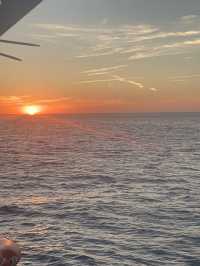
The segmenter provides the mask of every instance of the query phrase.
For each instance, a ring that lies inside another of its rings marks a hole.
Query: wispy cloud
[[[155,58],[165,56],[173,56],[183,54],[191,54],[194,49],[200,47],[200,30],[198,26],[190,22],[198,20],[198,16],[194,15],[183,16],[179,21],[179,24],[176,20],[177,25],[173,24],[173,28],[168,26],[168,30],[152,25],[145,24],[137,25],[120,25],[117,27],[113,27],[107,23],[107,19],[98,25],[89,26],[73,25],[45,24],[37,24],[36,26],[38,27],[47,34],[54,35],[62,42],[64,42],[64,38],[76,38],[76,47],[72,47],[73,51],[73,55],[76,60],[83,60],[83,62],[92,62],[93,57],[95,61],[95,67],[90,69],[84,70],[80,74],[85,76],[79,83],[84,84],[109,83],[116,82],[120,82],[136,88],[145,89],[145,88],[155,94],[160,89],[153,87],[145,86],[141,80],[136,78],[126,78],[131,76],[130,66],[133,65],[131,61],[144,60],[150,58]],[[102,65],[102,59],[114,63],[110,66],[96,67],[98,61]]]
[[[116,81],[116,79],[112,78],[111,79],[107,78],[108,79],[101,79],[89,80],[85,80],[78,82],[81,84],[90,84],[95,83],[93,84],[98,83],[104,83]]]
[[[191,74],[189,75],[180,75],[168,78],[173,82],[183,82],[195,79],[200,79],[200,74]]]
[[[100,100],[95,98],[86,99],[82,98],[70,98],[66,97],[56,98],[50,98],[38,100],[33,100],[31,96],[0,96],[0,107],[4,107],[3,108],[0,113],[3,112],[5,107],[5,111],[12,110],[16,110],[11,113],[18,112],[23,106],[31,104],[40,104],[44,107],[44,111],[55,113],[65,112],[69,113],[80,112],[84,113],[93,112],[107,112],[131,110],[134,104],[132,100],[124,100],[116,98],[106,99],[105,98]],[[83,127],[82,126],[77,124],[77,126]]]
[[[67,97],[61,97],[59,98],[45,99],[38,100],[33,102],[35,104],[50,104],[62,102],[70,101],[71,98]]]
[[[145,24],[137,25],[122,25],[117,28],[110,27],[105,23],[99,25],[93,26],[68,25],[50,24],[40,24],[34,25],[48,32],[48,34],[54,34],[59,38],[78,38],[79,51],[77,49],[77,55],[74,56],[78,59],[89,59],[93,57],[111,57],[115,56],[122,57],[126,60],[144,59],[150,57],[164,56],[169,54],[173,55],[190,52],[190,47],[200,46],[200,39],[197,37],[200,36],[200,30],[191,28],[186,30],[178,31],[163,31],[159,28],[152,25]],[[197,17],[194,15],[190,15],[181,18],[185,21],[193,20]],[[95,73],[99,76],[101,71]],[[79,50],[83,51],[81,54]]]
[[[158,90],[159,89],[153,87],[148,89],[153,92],[157,92]]]
[[[182,54],[186,52],[185,49],[192,47],[196,47],[200,46],[200,39],[194,39],[194,40],[178,42],[171,43],[158,46],[155,46],[151,48],[149,48],[143,51],[135,53],[135,54],[130,56],[129,59],[130,60],[135,60],[149,58],[161,56],[172,55]]]
[[[127,83],[134,86],[142,89],[143,87],[144,89],[144,85],[142,83],[134,81],[134,80],[127,79],[123,77],[116,75],[111,76],[117,81],[124,83]]]
[[[19,106],[28,105],[39,104],[44,105],[48,104],[46,105],[57,103],[61,103],[70,101],[71,98],[67,97],[53,98],[48,98],[37,100],[39,99],[35,100],[32,96],[0,96],[0,103],[6,105],[15,105]]]
[[[88,76],[103,75],[109,74],[113,72],[113,71],[117,71],[128,67],[128,65],[115,65],[117,66],[112,66],[100,68],[90,69],[82,72],[83,74],[87,74]]]
[[[159,39],[163,39],[173,37],[190,37],[200,35],[200,31],[198,30],[190,30],[192,31],[175,32],[159,32],[155,34],[147,36],[137,37],[139,38],[135,38],[132,40],[127,41],[130,43],[146,41],[151,40]]]
[[[132,86],[136,88],[143,89],[145,88],[145,85],[142,83],[132,79],[127,78],[117,75],[112,75],[105,79],[101,79],[85,80],[81,81],[78,83],[85,84],[89,84],[104,83],[115,82],[119,82],[127,84]],[[153,92],[157,92],[159,90],[155,88],[149,88],[149,90]]]
[[[144,85],[141,83],[134,80],[131,80],[120,76],[115,74],[104,72],[102,72],[103,73],[105,73],[108,77],[104,79],[100,79],[86,80],[81,81],[78,83],[85,84],[100,83],[115,82],[128,83],[126,84],[132,85],[139,88],[144,88]],[[95,73],[97,72],[94,71],[103,71],[108,70],[108,71],[112,70],[116,70],[120,68],[120,66],[116,67],[110,67],[98,69],[89,70],[89,71],[82,72],[88,74]],[[97,73],[101,73],[101,72],[98,72]]]
[[[167,44],[160,47],[161,48],[184,48],[188,46],[199,46],[200,44],[200,39],[196,39],[188,41],[176,42],[171,44]]]
[[[140,35],[152,33],[158,30],[157,29],[157,28],[150,25],[124,25],[118,29],[116,28],[108,27],[104,27],[96,25],[92,27],[88,26],[84,27],[77,25],[69,25],[51,24],[34,24],[34,26],[43,29],[52,31],[73,32],[85,33],[106,34],[120,33],[119,32],[125,33],[129,35]]]
[[[105,79],[100,79],[90,80],[80,81],[81,84],[86,84],[99,83],[116,82],[126,83],[127,84],[135,86],[133,87],[144,88],[144,85],[142,83],[134,81],[134,80],[127,79],[123,77],[117,75],[113,75],[109,78]]]
[[[109,56],[113,55],[118,54],[123,51],[123,48],[114,48],[108,47],[110,48],[104,48],[104,52],[97,52],[97,51],[90,53],[86,53],[81,55],[77,55],[76,58],[87,58],[96,57]],[[105,51],[106,50],[108,51]]]
[[[198,19],[199,17],[199,16],[192,14],[188,15],[186,15],[181,17],[180,20],[182,22],[186,24],[188,24],[192,23]]]
[[[0,102],[6,105],[21,105],[31,96],[16,96],[12,95],[10,96],[0,96]]]

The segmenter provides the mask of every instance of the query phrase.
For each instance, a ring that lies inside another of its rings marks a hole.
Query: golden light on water
[[[22,110],[23,113],[27,115],[32,115],[30,116],[36,115],[42,112],[42,107],[37,105],[31,105],[29,106],[24,106]]]

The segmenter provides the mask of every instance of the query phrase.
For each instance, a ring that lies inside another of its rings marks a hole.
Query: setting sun
[[[42,110],[41,106],[31,105],[33,106],[27,106],[23,107],[23,113],[29,115],[33,116],[34,115],[41,113],[41,108]]]

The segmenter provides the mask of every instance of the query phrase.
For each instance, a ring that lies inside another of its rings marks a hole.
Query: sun
[[[41,106],[33,105],[29,105],[31,106],[24,106],[22,110],[23,113],[27,115],[34,116],[32,115],[36,115],[40,113],[41,113],[42,109]]]

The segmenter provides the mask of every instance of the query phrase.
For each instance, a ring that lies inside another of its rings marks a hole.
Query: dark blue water
[[[17,240],[23,248],[23,257],[21,265],[59,266],[66,265],[84,266],[95,265],[144,266],[179,265],[200,266],[200,114],[141,114],[136,115],[119,115],[46,116],[24,117],[4,116],[0,117],[0,234]]]

